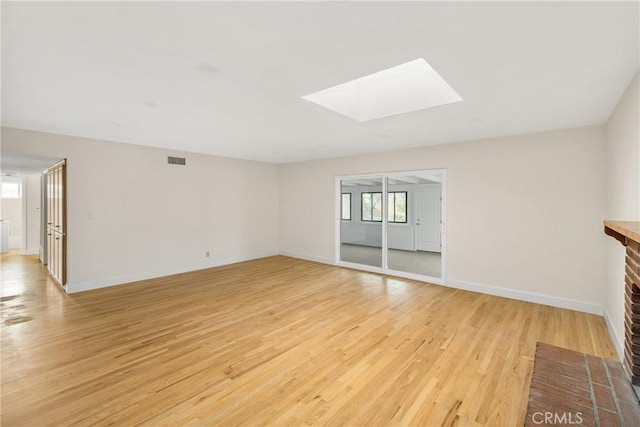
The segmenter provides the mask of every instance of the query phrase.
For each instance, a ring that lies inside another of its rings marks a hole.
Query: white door
[[[416,191],[416,213],[415,217],[416,243],[416,249],[422,251],[441,252],[441,189],[425,189]]]

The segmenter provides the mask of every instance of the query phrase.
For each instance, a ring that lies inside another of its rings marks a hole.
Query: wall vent
[[[168,162],[169,164],[180,165],[186,165],[186,159],[184,158],[178,157],[168,156]]]

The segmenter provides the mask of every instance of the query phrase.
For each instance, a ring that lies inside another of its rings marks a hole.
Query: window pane
[[[395,213],[394,222],[407,222],[407,216],[406,212],[407,208],[407,192],[396,192],[395,195]]]
[[[372,217],[371,212],[372,212],[371,205],[371,193],[362,193],[362,212],[361,219],[364,221],[371,221]]]
[[[372,202],[373,210],[372,217],[373,221],[382,221],[382,193],[372,193]]]
[[[388,222],[394,222],[395,215],[394,212],[395,205],[394,201],[394,197],[395,193],[389,191],[388,196],[388,205],[387,203],[388,209]]]
[[[2,191],[2,198],[21,198],[21,187],[20,183],[10,182],[3,182],[1,187]]]
[[[407,223],[407,192],[388,192],[388,222],[393,223],[395,222],[400,223]]]
[[[351,193],[343,193],[342,195],[341,210],[341,219],[344,220],[351,220]]]

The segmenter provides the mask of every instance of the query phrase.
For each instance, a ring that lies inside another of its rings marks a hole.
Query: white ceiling
[[[2,1],[2,125],[247,159],[280,163],[604,123],[639,66],[639,2],[478,2],[462,3],[322,2],[318,3],[126,2],[73,2],[15,3]],[[301,99],[304,95],[418,58],[424,58],[465,101],[369,122],[358,122]]]

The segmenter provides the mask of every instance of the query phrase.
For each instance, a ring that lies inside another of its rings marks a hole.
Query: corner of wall
[[[603,315],[603,307],[598,304],[565,298],[547,295],[538,293],[505,288],[483,284],[454,280],[448,280],[446,286],[453,288],[506,298],[527,302],[583,312],[598,315]]]
[[[603,316],[608,330],[613,342],[620,361],[623,361],[624,357],[624,347],[623,340],[617,331],[607,309],[605,307]]]

